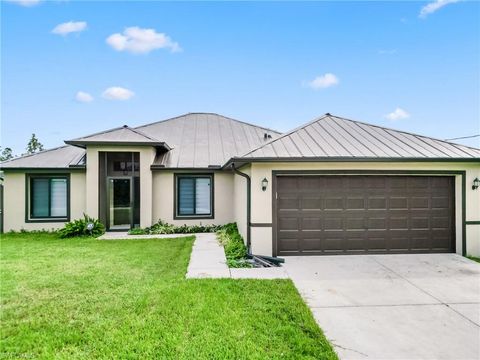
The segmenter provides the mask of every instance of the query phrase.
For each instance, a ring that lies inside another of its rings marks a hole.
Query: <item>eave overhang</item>
[[[302,163],[315,162],[387,162],[391,163],[418,162],[426,163],[424,162],[461,163],[480,163],[480,158],[454,158],[450,157],[446,158],[434,157],[429,158],[425,157],[411,158],[404,157],[400,158],[390,157],[290,157],[286,158],[270,157],[257,157],[253,158],[243,157],[234,157],[222,166],[223,169],[231,167],[232,163],[237,168],[245,165],[249,163],[283,163],[281,162],[287,163],[298,162]]]
[[[148,141],[142,142],[133,142],[111,141],[88,141],[74,140],[70,140],[65,142],[64,140],[65,144],[76,146],[84,149],[88,146],[149,146],[154,147],[161,150],[168,151],[172,149],[166,142],[153,142]]]

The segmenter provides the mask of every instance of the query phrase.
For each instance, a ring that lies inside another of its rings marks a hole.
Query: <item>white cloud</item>
[[[395,121],[405,119],[410,117],[410,114],[404,110],[398,107],[391,113],[385,115],[386,118],[390,120]]]
[[[88,93],[82,91],[78,91],[75,97],[76,101],[84,103],[92,102],[94,100],[93,96]]]
[[[120,100],[122,101],[127,100],[131,98],[135,95],[134,92],[128,89],[120,87],[109,87],[102,93],[102,97],[109,100]]]
[[[422,8],[420,12],[419,17],[424,18],[428,15],[451,3],[455,3],[459,1],[460,0],[436,0],[430,3],[429,3],[423,7]]]
[[[148,53],[153,50],[163,48],[168,49],[172,52],[176,52],[181,51],[179,44],[175,42],[168,36],[164,33],[158,33],[153,29],[144,29],[137,27],[129,27],[124,30],[123,34],[117,33],[110,35],[105,41],[114,49],[118,51],[126,51],[137,54],[144,53]]]
[[[81,21],[77,22],[71,21],[69,22],[63,23],[56,26],[52,31],[52,33],[64,36],[74,32],[79,32],[84,31],[87,27],[87,23]]]
[[[40,0],[6,0],[9,2],[14,3],[21,6],[28,7],[29,7],[37,5],[42,1]]]
[[[307,86],[311,87],[311,88],[316,90],[330,87],[338,84],[339,83],[339,79],[334,74],[330,73],[325,74],[317,77],[313,80],[307,83]]]

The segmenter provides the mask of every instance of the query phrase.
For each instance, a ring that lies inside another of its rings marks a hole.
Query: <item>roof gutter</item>
[[[245,178],[246,179],[247,191],[247,252],[250,257],[251,255],[251,179],[249,175],[242,172],[235,168],[235,166],[232,162],[231,167],[231,168],[234,172],[236,174]]]
[[[449,163],[447,162],[456,163],[476,163],[480,162],[480,157],[460,158],[455,158],[451,157],[447,158],[433,157],[428,158],[394,157],[387,158],[383,157],[253,157],[249,158],[231,157],[222,168],[227,168],[238,162],[243,165],[249,163],[264,163],[266,162],[271,163],[286,162],[284,163],[295,162],[307,163],[310,162],[384,162],[394,163],[415,162],[423,163],[427,162],[438,163],[436,162]]]

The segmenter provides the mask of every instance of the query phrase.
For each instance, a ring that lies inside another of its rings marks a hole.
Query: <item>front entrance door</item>
[[[132,182],[130,177],[114,177],[108,179],[108,199],[109,209],[108,213],[109,217],[108,222],[108,230],[130,230],[132,223],[133,208],[132,187]]]

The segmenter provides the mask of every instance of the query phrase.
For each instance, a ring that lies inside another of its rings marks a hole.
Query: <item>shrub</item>
[[[145,235],[148,233],[144,230],[146,229],[141,228],[137,227],[139,228],[132,228],[128,233],[132,235]]]
[[[236,223],[230,223],[220,228],[217,232],[218,237],[220,242],[224,247],[225,252],[227,260],[227,265],[234,268],[247,267],[253,266],[247,261],[247,249],[244,243],[243,239],[238,230]]]
[[[27,230],[23,228],[22,227],[19,231],[11,230],[10,230],[6,233],[11,234],[56,234],[57,232],[57,230],[53,228],[49,230],[48,229],[34,230]]]
[[[215,225],[186,225],[176,226],[160,220],[150,227],[143,228],[139,228],[131,229],[129,232],[130,235],[159,234],[183,234],[213,232],[215,232],[222,227],[221,226]]]
[[[64,227],[58,231],[61,238],[73,237],[80,236],[88,236],[90,235],[96,237],[101,235],[105,232],[105,228],[103,224],[97,219],[92,218],[85,214],[84,215],[83,219],[79,219],[66,223]],[[94,224],[92,230],[88,230],[86,226],[90,223]]]

